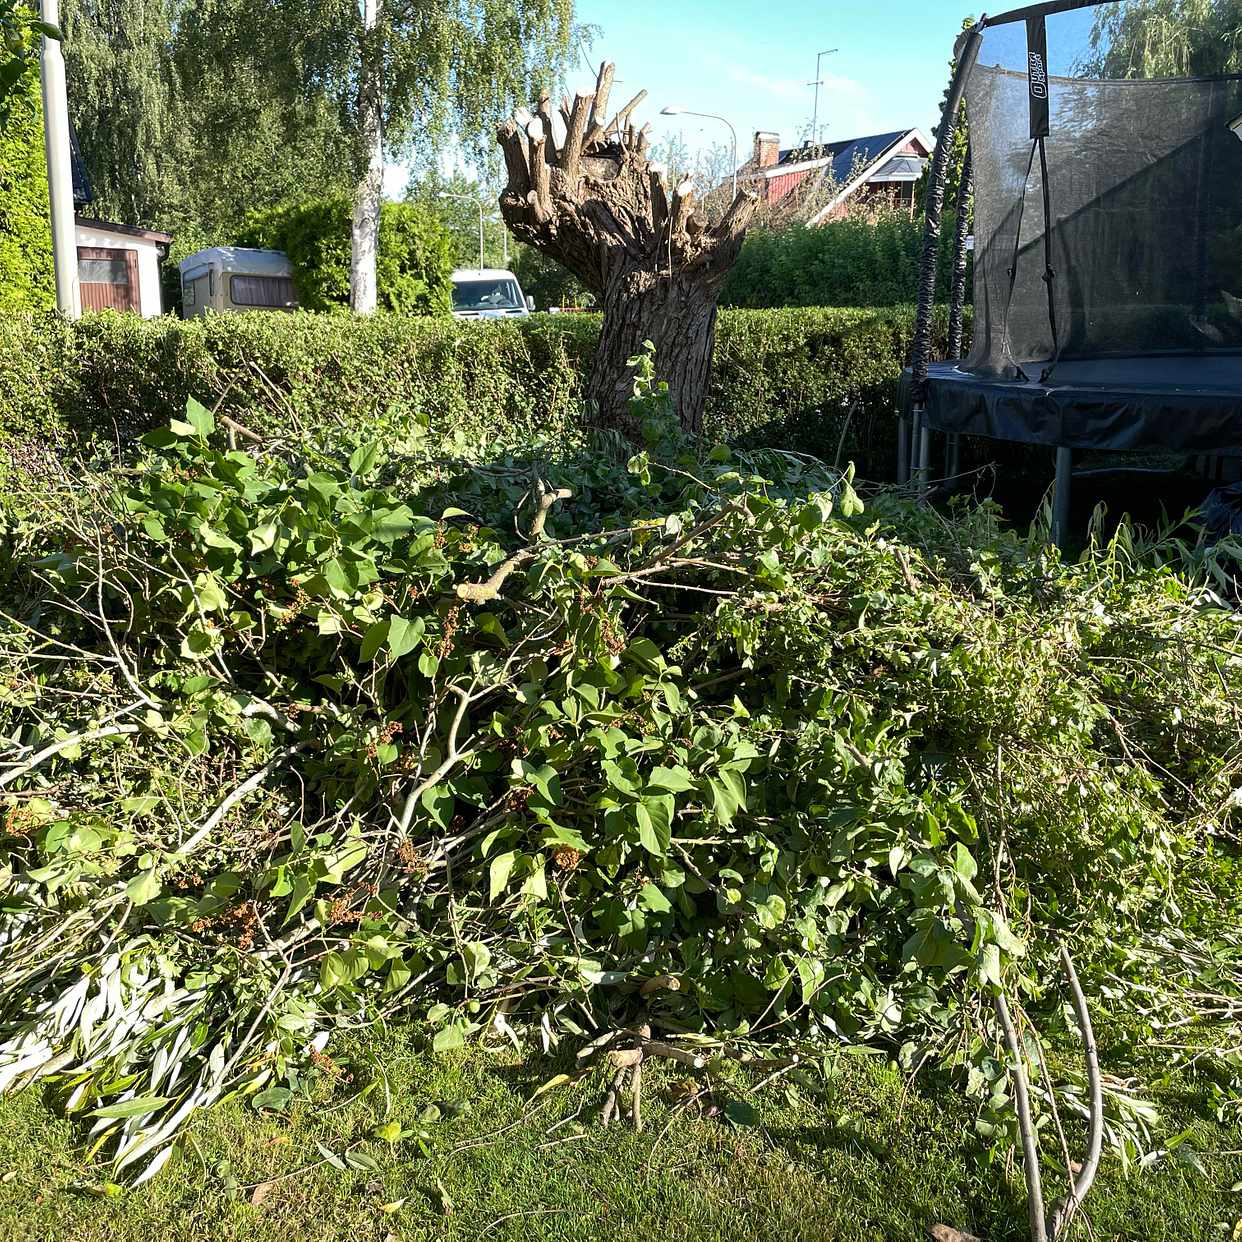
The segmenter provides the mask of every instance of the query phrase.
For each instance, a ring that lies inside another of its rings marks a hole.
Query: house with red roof
[[[914,186],[921,176],[932,152],[932,141],[917,127],[905,130],[781,149],[778,134],[763,131],[755,132],[752,157],[739,171],[739,179],[758,192],[764,205],[773,207],[785,202],[789,207],[812,200],[808,222],[815,225],[837,217],[857,204],[882,202],[914,212]]]

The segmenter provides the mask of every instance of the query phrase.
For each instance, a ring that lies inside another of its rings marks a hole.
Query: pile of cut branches
[[[186,418],[151,436],[135,469],[73,473],[15,501],[0,628],[0,1090],[51,1076],[124,1171],[151,1176],[194,1111],[239,1091],[277,1108],[299,1089],[301,1066],[337,1027],[423,1015],[437,1051],[488,1038],[586,1044],[611,1031],[645,1031],[634,1047],[885,1044],[907,1064],[969,1064],[983,1133],[1014,1132],[992,1002],[1002,987],[1055,1026],[1056,941],[1071,944],[1086,980],[1150,978],[1152,936],[1171,906],[1219,929],[1238,895],[1209,860],[1236,848],[1240,657],[1229,611],[1164,568],[1112,572],[1103,554],[1066,567],[990,530],[964,553],[960,532],[901,543],[902,509],[863,510],[848,480],[791,458],[691,455],[478,471],[445,495],[377,481],[397,471],[372,444],[333,464],[226,448],[208,411],[191,402]],[[1175,1022],[1196,990],[1188,976],[1180,998],[1162,991],[1160,1022]],[[1237,998],[1237,971],[1216,963],[1217,992]]]

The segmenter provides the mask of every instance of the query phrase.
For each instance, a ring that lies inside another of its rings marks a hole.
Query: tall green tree
[[[572,0],[361,0],[267,0],[254,6],[262,30],[284,38],[310,77],[341,103],[354,144],[351,303],[356,312],[369,313],[376,308],[375,264],[385,155],[408,157],[420,144],[452,132],[467,146],[483,150],[487,135],[516,101],[553,84],[561,73],[573,33]]]
[[[1135,0],[1127,5],[1105,5],[1097,13],[1091,39],[1091,50],[1082,67],[1093,76],[1115,78],[1141,78],[1179,76],[1201,76],[1242,71],[1242,0]]]
[[[460,267],[479,266],[479,204],[483,210],[483,266],[500,268],[505,265],[507,251],[514,243],[505,241],[507,231],[499,212],[498,191],[485,177],[475,180],[458,171],[446,175],[434,167],[424,172],[415,172],[408,182],[405,194],[406,202],[416,203],[439,219],[450,239],[454,265]]]
[[[354,145],[343,123],[339,102],[305,73],[296,51],[269,37],[257,37],[252,7],[243,0],[65,0],[66,55],[70,113],[79,137],[99,212],[126,222],[166,228],[183,240],[178,250],[229,239],[251,210],[283,202],[296,193],[340,188],[348,183]]]

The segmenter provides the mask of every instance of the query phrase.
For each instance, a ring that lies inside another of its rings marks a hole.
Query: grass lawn
[[[552,1090],[528,1105],[537,1086],[567,1064],[477,1052],[438,1060],[425,1053],[422,1035],[398,1028],[358,1052],[375,1054],[385,1076],[363,1099],[321,1073],[311,1089],[313,1103],[296,1103],[288,1116],[260,1115],[240,1101],[206,1115],[160,1176],[144,1187],[105,1194],[106,1165],[83,1163],[82,1131],[60,1117],[36,1088],[0,1102],[0,1237],[7,1242],[172,1242],[176,1239],[382,1242],[428,1238],[475,1239],[814,1239],[821,1242],[921,1239],[936,1221],[967,1228],[993,1242],[1027,1237],[1020,1169],[1004,1158],[989,1164],[972,1134],[971,1109],[951,1092],[907,1087],[901,1075],[876,1061],[848,1058],[825,1084],[791,1099],[779,1083],[752,1097],[760,1124],[748,1127],[674,1108],[676,1076],[649,1071],[643,1134],[617,1124],[605,1131],[594,1121],[602,1087],[594,1080]],[[1242,1238],[1242,1164],[1239,1128],[1197,1121],[1190,1141],[1205,1172],[1168,1158],[1128,1177],[1108,1158],[1088,1204],[1092,1235],[1097,1241]],[[418,1130],[420,1113],[435,1102],[444,1116],[422,1122],[428,1155],[413,1136],[391,1146],[369,1136],[377,1123],[391,1119]],[[1181,1130],[1205,1104],[1185,1095],[1160,1100],[1168,1122]],[[339,1170],[322,1157],[320,1144],[339,1158],[348,1150],[373,1168]]]

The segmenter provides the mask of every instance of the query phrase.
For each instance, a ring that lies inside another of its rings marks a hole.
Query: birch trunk
[[[374,34],[378,21],[380,0],[363,0],[363,37],[360,44],[360,67],[358,105],[360,132],[367,160],[365,175],[355,188],[351,232],[350,304],[355,314],[372,314],[377,308],[377,256],[384,169],[382,100],[383,96],[382,71]]]

